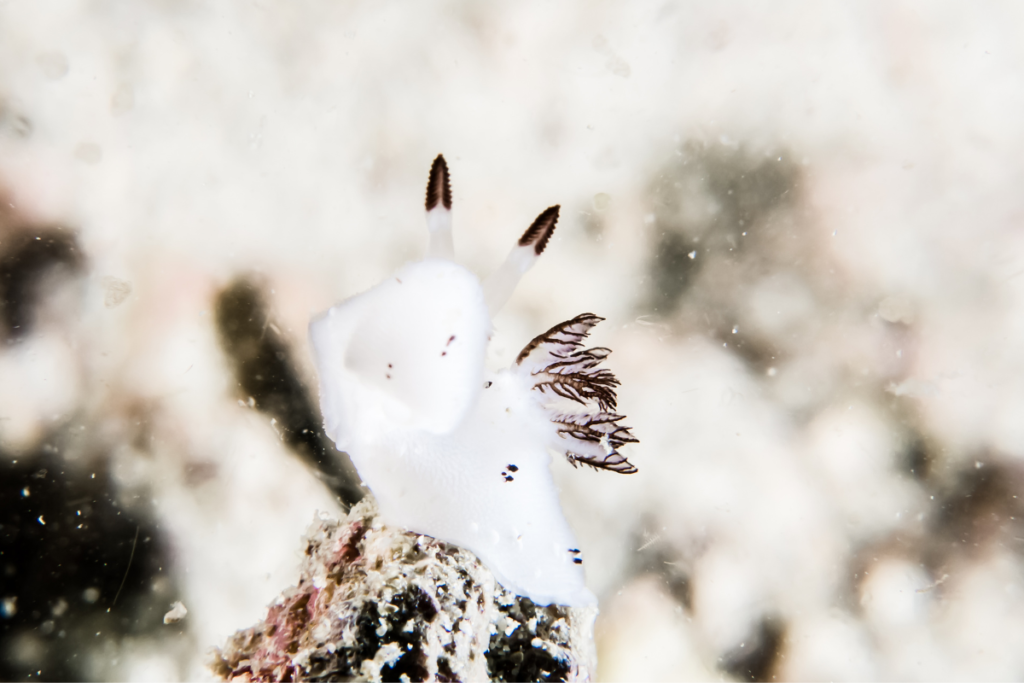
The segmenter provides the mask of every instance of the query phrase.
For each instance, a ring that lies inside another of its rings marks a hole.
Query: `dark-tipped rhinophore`
[[[440,153],[434,160],[430,170],[427,188],[425,205],[428,212],[441,204],[446,209],[450,210],[452,205],[450,181],[448,168],[444,159]]]
[[[536,255],[541,255],[555,229],[559,217],[560,205],[555,205],[542,212],[525,232],[519,240],[518,245],[522,247],[533,246]]]

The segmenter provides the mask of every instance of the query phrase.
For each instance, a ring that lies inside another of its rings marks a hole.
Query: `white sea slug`
[[[426,199],[430,245],[428,258],[405,266],[382,283],[335,306],[312,321],[309,329],[320,379],[320,399],[327,433],[350,457],[377,500],[382,517],[387,522],[470,549],[486,564],[503,586],[540,604],[589,605],[597,601],[585,585],[582,562],[575,538],[562,513],[550,469],[551,451],[563,453],[572,465],[582,464],[627,474],[637,471],[618,450],[635,439],[615,412],[617,380],[609,370],[597,367],[611,351],[604,348],[582,349],[582,341],[601,318],[587,313],[558,325],[528,343],[510,368],[493,373],[485,369],[485,352],[492,329],[491,320],[544,249],[555,228],[559,206],[544,210],[515,245],[504,264],[482,284],[475,275],[452,260],[451,195],[447,165],[439,155],[431,167]]]

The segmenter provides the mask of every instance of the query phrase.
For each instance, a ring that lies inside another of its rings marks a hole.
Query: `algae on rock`
[[[597,609],[540,606],[503,588],[473,553],[448,543],[383,524],[377,515],[376,501],[369,495],[340,521],[321,514],[309,528],[299,583],[276,598],[262,623],[236,633],[216,652],[211,667],[219,677],[232,681],[357,679],[377,681],[400,680],[509,680],[588,681],[596,668],[592,631]]]

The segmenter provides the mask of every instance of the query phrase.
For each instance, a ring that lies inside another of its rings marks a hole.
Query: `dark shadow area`
[[[944,582],[967,563],[984,556],[994,547],[1003,547],[1024,557],[1024,502],[1018,494],[1024,487],[1024,468],[983,455],[975,462],[944,473],[938,470],[935,454],[929,452],[926,440],[919,436],[909,442],[900,464],[912,468],[909,474],[927,491],[932,492],[926,523],[919,528],[890,534],[867,543],[851,552],[849,584],[840,599],[844,607],[854,614],[861,613],[862,584],[882,558],[895,557],[920,566],[927,571],[932,583],[917,590],[942,595],[946,589]]]
[[[35,321],[34,312],[41,294],[40,287],[47,276],[62,268],[74,272],[80,272],[85,265],[75,236],[72,232],[55,227],[34,227],[12,230],[0,246],[0,337],[10,342],[22,338],[29,334]]]
[[[113,481],[100,464],[88,470],[71,466],[45,446],[42,452],[16,458],[0,453],[0,601],[0,680],[82,680],[88,678],[87,654],[113,639],[148,634],[163,628],[162,634],[179,633],[182,628],[163,625],[162,618],[171,602],[178,598],[169,570],[167,554],[153,520],[136,510],[127,510],[118,502]]]
[[[984,457],[958,471],[951,484],[936,495],[936,510],[934,516],[934,537],[945,550],[972,554],[978,548],[1001,534],[1019,553],[1024,551],[1024,544],[1018,540],[1024,536],[1024,500],[1017,496],[1024,488],[1024,470],[988,457]]]
[[[629,574],[637,576],[647,574],[660,577],[669,594],[688,612],[692,612],[693,602],[693,588],[691,576],[691,560],[671,544],[655,536],[651,538],[641,529],[648,528],[661,528],[661,524],[656,522],[652,516],[645,516],[641,526],[633,535],[631,546],[638,549],[631,556]]]
[[[775,678],[774,673],[778,665],[784,642],[785,630],[783,625],[776,619],[764,617],[757,623],[753,633],[741,644],[736,647],[722,658],[721,668],[736,679],[742,681],[769,681]]]
[[[933,458],[925,441],[919,436],[915,436],[904,448],[898,461],[899,466],[901,471],[909,475],[919,482],[926,482],[931,474],[933,463]]]
[[[310,393],[299,377],[290,348],[271,320],[271,314],[261,286],[252,278],[242,276],[233,281],[217,295],[215,303],[217,328],[221,344],[231,363],[242,400],[252,399],[255,408],[273,418],[277,429],[285,443],[305,462],[309,465],[340,500],[346,509],[360,500],[364,494],[357,474],[347,455],[338,451],[324,432],[321,414]]]
[[[742,147],[734,147],[691,140],[683,145],[677,157],[657,176],[649,191],[654,217],[653,233],[654,239],[647,307],[663,315],[671,315],[704,266],[716,259],[736,257],[771,228],[769,218],[774,210],[792,201],[799,176],[798,168],[785,156],[756,154]]]

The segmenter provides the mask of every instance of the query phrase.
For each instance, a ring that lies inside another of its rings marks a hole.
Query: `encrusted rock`
[[[286,590],[272,603],[263,622],[235,634],[215,655],[211,668],[222,679],[253,681],[352,679],[379,681],[418,680],[589,681],[596,665],[592,631],[596,608],[579,609],[560,606],[539,606],[504,589],[472,553],[457,546],[382,524],[373,497],[368,495],[341,521],[321,515],[308,530],[305,556],[298,585]]]

